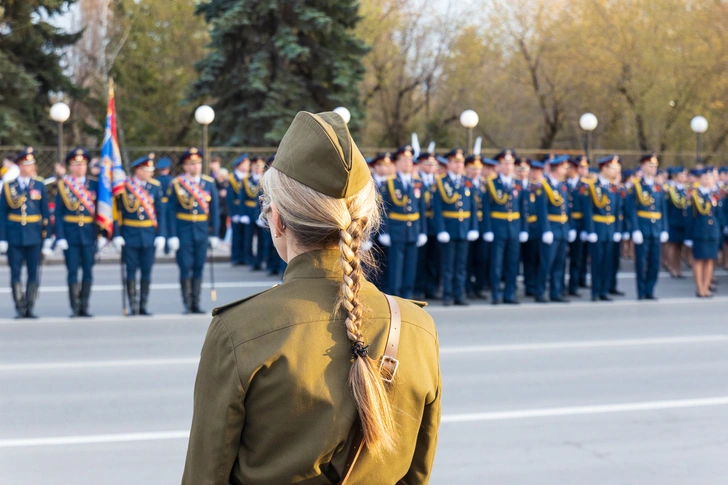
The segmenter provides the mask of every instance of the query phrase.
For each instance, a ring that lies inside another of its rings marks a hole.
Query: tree
[[[49,22],[49,18],[64,12],[76,0],[0,0],[0,139],[9,144],[55,144],[56,129],[48,114],[52,94],[61,92],[76,96],[82,95],[63,71],[63,56],[58,52],[78,41],[80,33],[66,33]]]
[[[351,32],[359,21],[358,0],[341,0],[334,2],[326,0],[213,0],[198,5],[197,11],[211,26],[211,53],[197,65],[199,79],[193,84],[189,99],[209,101],[216,110],[216,121],[211,127],[211,140],[218,145],[267,145],[279,142],[293,117],[300,110],[317,111],[330,110],[340,105],[346,106],[352,114],[351,128],[356,129],[362,117],[358,95],[358,86],[364,71],[361,61],[368,47]]]

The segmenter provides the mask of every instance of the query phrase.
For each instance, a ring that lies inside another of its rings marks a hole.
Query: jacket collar
[[[334,249],[330,249],[314,250],[300,254],[291,260],[284,274],[283,281],[285,283],[295,279],[313,278],[339,280],[343,279],[343,271],[340,266],[339,262],[341,254],[338,248]]]

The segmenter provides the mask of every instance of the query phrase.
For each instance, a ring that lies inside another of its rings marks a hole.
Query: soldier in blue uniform
[[[543,230],[540,224],[539,216],[535,211],[537,207],[545,207],[545,202],[546,195],[543,188],[543,177],[544,165],[541,161],[529,160],[529,181],[524,185],[527,196],[525,203],[525,214],[527,218],[529,236],[527,241],[521,244],[521,258],[523,265],[524,283],[526,296],[536,297],[538,293],[538,273],[540,254],[540,243]]]
[[[584,205],[590,201],[586,196],[588,186],[582,179],[587,175],[590,161],[585,155],[579,155],[569,159],[569,166],[567,172],[568,199],[571,225],[576,232],[577,236],[569,245],[569,271],[568,296],[580,297],[578,290],[582,272],[585,272],[586,261],[585,257],[587,236],[584,217]]]
[[[387,293],[391,292],[388,287],[389,282],[388,267],[388,247],[382,244],[379,240],[378,235],[373,235],[372,246],[371,251],[378,263],[378,271],[373,273],[371,276],[372,283],[381,291]],[[388,152],[379,153],[368,162],[373,178],[378,189],[378,197],[381,197],[381,192],[391,174],[392,168],[391,154]]]
[[[254,271],[260,270],[266,258],[270,242],[270,234],[265,231],[259,220],[260,208],[258,195],[261,181],[265,167],[265,160],[257,156],[251,163],[251,172],[241,181],[240,199],[241,215],[240,220],[243,227],[243,234],[244,246],[243,253],[247,258]],[[254,236],[257,236],[256,255],[252,253]]]
[[[155,251],[163,249],[165,245],[166,227],[165,206],[162,200],[161,182],[152,178],[154,171],[154,154],[149,154],[134,161],[131,165],[134,175],[126,179],[122,189],[117,198],[117,212],[114,223],[114,237],[111,244],[121,253],[126,269],[126,290],[132,315],[151,315],[147,310],[151,280],[151,273],[155,258]],[[140,271],[139,293],[137,292],[136,275]],[[135,299],[138,293],[140,300]]]
[[[422,188],[425,205],[427,241],[418,251],[418,267],[415,285],[415,299],[434,299],[439,297],[440,276],[440,244],[437,240],[437,229],[434,223],[433,196],[437,188],[436,180],[437,176],[435,172],[438,166],[434,153],[422,152],[417,159],[417,166]]]
[[[15,162],[19,167],[20,174],[15,180],[4,182],[0,199],[0,254],[7,254],[11,277],[11,288],[16,310],[16,318],[38,318],[33,311],[38,288],[38,269],[41,263],[41,250],[45,256],[52,254],[50,235],[48,231],[49,214],[47,193],[42,178],[35,177],[35,163],[34,148],[28,147],[16,157]],[[21,280],[21,273],[23,264],[27,269],[27,280],[24,294]]]
[[[627,194],[625,215],[631,232],[631,238],[635,246],[635,268],[638,300],[655,300],[654,290],[657,282],[660,263],[661,244],[669,240],[667,209],[667,203],[663,187],[655,181],[658,164],[658,158],[654,153],[642,157],[640,161],[642,176],[635,179]]]
[[[85,149],[78,148],[70,151],[65,160],[68,167],[68,174],[58,181],[58,192],[55,205],[55,246],[63,250],[68,273],[67,279],[72,316],[89,317],[88,307],[93,279],[92,269],[95,262],[94,257],[96,250],[101,250],[107,243],[106,237],[98,237],[98,227],[95,223],[96,202],[98,186],[98,178],[86,175],[89,156]],[[82,270],[82,280],[79,289],[78,278],[79,266]]]
[[[231,262],[233,266],[238,266],[246,263],[246,258],[243,240],[244,226],[240,220],[243,214],[240,195],[243,179],[249,174],[250,160],[246,152],[233,161],[233,171],[229,176],[229,186],[226,196],[226,201],[228,209],[228,213],[231,218],[231,230],[232,234],[231,243]]]
[[[567,245],[576,239],[576,230],[572,227],[568,199],[568,190],[566,183],[562,181],[566,176],[568,156],[558,156],[549,161],[550,170],[548,175],[542,182],[545,197],[540,198],[534,209],[540,229],[538,283],[535,301],[541,303],[547,302],[545,295],[547,279],[549,282],[549,294],[551,302],[568,302],[562,295],[567,249]]]
[[[688,223],[689,197],[687,184],[687,171],[682,167],[668,167],[669,180],[667,185],[665,197],[667,201],[667,212],[669,239],[664,247],[666,264],[672,277],[682,279],[681,269],[682,251],[686,235]]]
[[[617,216],[621,222],[621,226],[622,235],[619,241],[615,241],[612,253],[612,258],[611,273],[609,281],[609,295],[625,296],[624,292],[618,289],[618,280],[617,276],[621,265],[622,248],[627,245],[631,235],[631,222],[626,216],[626,210],[627,188],[632,186],[632,172],[626,169],[623,176],[621,169],[621,164],[614,167],[616,169],[612,183],[617,186],[617,192],[619,196],[619,212]]]
[[[455,149],[446,154],[448,173],[437,179],[437,188],[433,200],[434,217],[437,230],[437,239],[441,244],[441,270],[443,289],[443,304],[447,306],[452,305],[468,305],[465,295],[465,283],[467,272],[468,241],[474,241],[478,236],[477,207],[475,203],[474,192],[471,181],[464,176],[464,158],[462,149]]]
[[[163,209],[162,213],[158,214],[158,217],[165,219],[165,227],[169,224],[168,220],[167,199],[167,195],[168,189],[174,177],[170,175],[172,161],[168,158],[164,157],[157,161],[155,167],[157,171],[156,180],[160,181],[160,186],[162,197]],[[164,253],[169,254],[169,248],[165,239],[165,244]]]
[[[514,177],[515,151],[507,149],[497,155],[499,175],[487,182],[487,196],[483,196],[483,216],[482,231],[484,240],[491,243],[491,267],[490,274],[492,298],[492,304],[496,305],[501,302],[501,282],[503,277],[505,283],[503,295],[503,304],[518,304],[516,297],[516,287],[521,243],[525,243],[529,239],[526,206],[527,196],[523,193],[522,186]]]
[[[424,246],[428,239],[426,225],[425,202],[424,188],[421,180],[413,174],[413,149],[408,145],[398,149],[395,155],[396,174],[388,179],[380,190],[384,206],[384,212],[378,241],[389,248],[388,260],[389,270],[388,290],[394,295],[409,299],[413,298],[417,264],[417,249]]]
[[[203,271],[208,246],[214,249],[219,243],[218,235],[220,222],[218,214],[219,206],[218,194],[214,179],[202,173],[202,151],[193,147],[182,154],[179,160],[184,172],[174,179],[167,192],[169,221],[168,230],[169,239],[168,244],[171,250],[176,252],[176,259],[180,272],[180,282],[185,313],[206,313],[200,307],[200,295]]]
[[[718,253],[721,237],[721,229],[725,224],[725,213],[723,197],[716,185],[712,171],[702,167],[693,172],[699,179],[699,185],[691,191],[687,237],[685,241],[686,246],[692,248],[693,262],[692,268],[696,287],[696,296],[700,298],[712,297],[711,286],[714,268]]]
[[[469,298],[482,299],[486,299],[485,289],[489,281],[488,266],[488,261],[490,256],[488,252],[489,244],[480,237],[469,243],[468,272],[466,282],[466,293]],[[473,189],[477,211],[478,225],[479,229],[483,219],[482,201],[486,186],[486,182],[482,175],[484,166],[485,166],[481,155],[477,154],[466,156],[465,163],[466,176],[472,181]]]
[[[613,181],[615,175],[618,171],[620,160],[616,154],[601,158],[597,162],[600,171],[596,180],[587,179],[588,188],[587,192],[588,202],[584,204],[584,216],[591,261],[592,289],[592,301],[612,301],[608,294],[612,272],[614,243],[622,241],[622,220],[618,217],[621,210],[620,188]]]

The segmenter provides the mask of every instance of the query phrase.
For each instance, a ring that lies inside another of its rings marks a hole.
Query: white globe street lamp
[[[53,105],[50,109],[50,118],[58,124],[58,163],[62,163],[63,144],[63,123],[69,119],[70,115],[70,108],[66,103],[58,102]]]
[[[333,110],[333,112],[338,114],[343,119],[346,124],[348,124],[351,118],[351,113],[346,107],[340,106]]]
[[[460,116],[460,122],[463,127],[467,129],[467,146],[469,151],[472,150],[472,134],[473,128],[477,125],[479,121],[479,117],[477,113],[473,110],[468,109],[462,112]]]
[[[707,131],[708,127],[708,122],[706,118],[702,116],[696,116],[690,121],[690,126],[692,130],[696,135],[696,163],[701,163],[701,158],[700,156],[701,152],[701,135]]]
[[[203,160],[204,164],[203,169],[203,173],[209,173],[209,159],[207,143],[208,143],[208,125],[212,123],[215,117],[215,112],[209,105],[200,105],[195,111],[195,120],[202,126],[203,136],[202,148],[203,152]]]
[[[581,128],[585,131],[587,135],[586,146],[586,152],[587,158],[591,159],[591,146],[592,142],[591,137],[593,131],[597,128],[598,124],[598,119],[593,113],[587,112],[582,115],[579,120],[579,124]]]

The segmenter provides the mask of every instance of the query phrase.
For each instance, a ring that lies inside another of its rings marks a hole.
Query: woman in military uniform
[[[388,299],[364,278],[362,263],[367,254],[360,249],[376,229],[380,219],[375,187],[364,160],[342,119],[335,113],[314,114],[302,112],[297,115],[281,143],[276,160],[263,178],[263,216],[268,222],[276,249],[289,264],[282,284],[263,293],[216,309],[203,347],[195,388],[194,412],[183,484],[315,484],[350,483],[376,485],[397,483],[420,484],[428,481],[435,451],[440,415],[441,378],[439,370],[437,333],[431,317],[416,303],[394,297],[401,312],[401,325],[390,325],[390,318],[396,322],[396,310],[390,314]],[[391,332],[402,328],[394,373],[380,373],[379,356],[390,350]],[[356,450],[362,452],[351,466]]]

